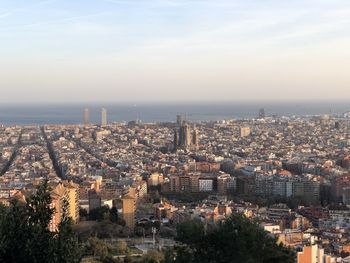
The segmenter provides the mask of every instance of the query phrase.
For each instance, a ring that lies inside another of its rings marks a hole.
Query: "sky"
[[[180,101],[231,101],[344,100],[350,97],[350,0],[344,0],[73,0],[0,0],[0,102],[57,102]]]

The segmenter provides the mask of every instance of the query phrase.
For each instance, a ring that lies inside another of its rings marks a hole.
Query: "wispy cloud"
[[[56,0],[43,0],[45,1],[41,1],[37,3],[37,6],[41,6],[54,3],[58,1]]]
[[[5,18],[11,15],[11,13],[10,12],[6,12],[4,13],[0,13],[0,19],[3,18]]]
[[[104,12],[99,12],[81,15],[72,16],[63,18],[50,20],[42,21],[35,23],[31,23],[15,25],[6,27],[0,28],[0,31],[5,31],[9,30],[25,28],[32,27],[37,27],[47,25],[59,24],[87,18],[91,18],[101,16],[108,14],[114,13],[114,11],[102,11]]]
[[[69,32],[70,32],[74,35],[78,34],[88,36],[88,37],[100,35],[106,35],[111,34],[116,31],[106,26],[104,26],[94,22],[83,22],[79,21],[70,25]]]
[[[47,72],[47,65],[56,67],[55,71],[67,76],[67,81],[58,80],[56,85],[68,87],[72,82],[82,91],[85,84],[89,84],[92,77],[101,89],[101,94],[111,94],[101,84],[101,80],[106,80],[103,84],[121,87],[121,94],[128,93],[133,96],[137,87],[152,86],[155,94],[163,87],[172,86],[181,93],[186,89],[175,86],[181,83],[196,94],[200,93],[203,85],[208,87],[208,94],[244,94],[238,88],[230,93],[230,88],[240,86],[246,91],[250,87],[252,96],[261,87],[265,95],[282,94],[282,85],[292,88],[297,84],[301,95],[313,82],[325,88],[331,82],[330,94],[342,94],[350,81],[347,65],[350,58],[350,6],[350,0],[295,0],[291,1],[271,0],[95,0],[88,1],[55,0],[23,0],[21,5],[9,0],[6,9],[0,9],[1,24],[0,29],[0,64],[9,74],[0,73],[9,80],[9,84],[17,79],[8,77],[17,75],[19,65],[24,65],[25,59],[28,66],[21,66],[24,75],[33,70],[39,82],[46,77],[46,83],[51,84],[50,73],[44,77],[41,71]],[[117,81],[123,74],[127,76],[122,83]],[[9,70],[7,61],[13,62],[13,69]],[[319,92],[314,89],[310,96]],[[18,87],[27,86],[18,82]],[[37,69],[33,69],[31,65],[36,65]],[[125,84],[128,88],[122,90]]]

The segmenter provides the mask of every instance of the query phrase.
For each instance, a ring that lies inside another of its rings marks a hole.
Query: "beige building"
[[[251,132],[249,127],[240,127],[240,135],[241,137],[245,137],[249,136]]]
[[[134,230],[135,224],[135,208],[136,210],[135,198],[129,195],[127,195],[122,198],[122,217],[126,224],[126,226],[133,230]]]
[[[152,173],[149,177],[147,181],[149,187],[150,186],[157,186],[163,184],[164,180],[164,176],[162,174],[158,173]]]
[[[304,246],[302,252],[298,252],[297,257],[297,263],[334,263],[336,262],[336,258],[331,256],[324,253],[324,249],[319,247],[317,244],[314,244],[314,237],[311,237],[311,244],[313,245],[308,246]]]
[[[67,201],[68,205],[67,209],[68,215],[76,224],[79,219],[79,206],[78,202],[79,198],[79,186],[70,181],[63,181],[58,183],[54,182],[49,182],[50,196],[51,194],[52,201],[50,207],[56,209],[49,224],[50,231],[56,231],[61,220],[62,216],[64,201],[65,200]]]
[[[101,111],[101,126],[106,126],[107,124],[107,110],[106,108],[102,108]]]
[[[79,185],[72,182],[73,181],[69,181],[65,180],[67,181],[62,181],[63,184],[66,188],[67,196],[68,198],[67,199],[69,207],[68,209],[69,215],[76,224],[79,220]]]

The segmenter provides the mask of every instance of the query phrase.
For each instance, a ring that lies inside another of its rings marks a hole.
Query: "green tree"
[[[192,221],[188,221],[181,223],[179,223],[176,228],[177,232],[177,237],[176,239],[181,242],[187,244],[195,244],[199,243],[202,239],[204,237],[205,233],[204,225],[198,220],[190,220]]]
[[[127,253],[128,249],[127,243],[123,240],[121,240],[117,242],[117,248],[118,254],[123,254]]]
[[[109,218],[111,222],[116,223],[118,222],[118,211],[116,207],[112,207],[109,212]]]
[[[188,222],[183,224],[178,227],[178,240],[184,243],[185,246],[176,247],[166,258],[166,262],[204,262],[219,263],[234,262],[257,263],[294,263],[294,255],[289,249],[277,244],[276,239],[272,238],[255,222],[250,221],[242,215],[234,215],[225,221],[203,234],[199,223]],[[199,237],[190,237],[198,233]]]
[[[0,221],[3,215],[5,215],[6,211],[6,207],[2,204],[0,204]]]
[[[101,221],[105,219],[108,216],[109,210],[108,206],[103,206],[101,207],[95,208],[90,211],[89,214],[89,220],[94,220]]]
[[[130,255],[128,253],[124,258],[123,262],[126,263],[132,263],[133,261]]]
[[[111,256],[108,256],[102,260],[102,263],[120,263],[122,262],[118,259],[116,259]]]
[[[51,199],[47,181],[44,181],[37,189],[34,195],[28,198],[25,204],[14,200],[8,209],[0,214],[0,262],[11,262],[15,263],[30,262],[80,262],[79,247],[71,228],[66,212],[60,223],[58,232],[50,232],[48,226],[54,212],[54,210],[51,206]]]
[[[79,208],[79,217],[82,218],[87,218],[88,217],[88,213],[86,209],[82,208]]]
[[[38,186],[36,193],[29,197],[26,204],[25,211],[27,215],[26,231],[28,231],[31,233],[26,240],[26,251],[28,255],[32,262],[48,262],[51,257],[51,261],[55,258],[55,254],[54,233],[50,231],[48,227],[51,219],[56,209],[50,207],[52,201],[48,187],[46,179],[43,183]]]
[[[77,263],[81,261],[81,249],[76,236],[72,228],[73,223],[71,218],[68,215],[68,201],[64,198],[62,206],[63,207],[62,212],[62,217],[60,223],[58,227],[58,234],[55,240],[56,253],[57,263]]]
[[[151,250],[144,256],[143,257],[141,262],[144,263],[159,263],[163,262],[165,258],[163,253],[155,250]]]
[[[0,262],[26,262],[27,254],[26,242],[30,237],[30,231],[29,227],[27,223],[28,219],[28,215],[23,207],[15,200],[14,200],[12,205],[6,212],[1,215],[0,222]]]
[[[97,256],[98,257],[102,260],[106,258],[108,256],[109,248],[108,244],[101,240],[96,237],[90,237],[88,241],[88,250],[92,252],[93,256]]]
[[[189,246],[183,245],[181,246],[176,246],[173,248],[169,248],[165,250],[164,255],[164,262],[169,263],[179,263],[192,262],[196,262],[194,256],[195,258],[195,254],[194,252]]]

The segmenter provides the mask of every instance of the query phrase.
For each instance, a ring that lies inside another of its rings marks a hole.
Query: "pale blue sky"
[[[350,0],[146,0],[0,0],[0,101],[98,101],[187,100],[283,100],[298,99],[334,100],[350,98]]]

